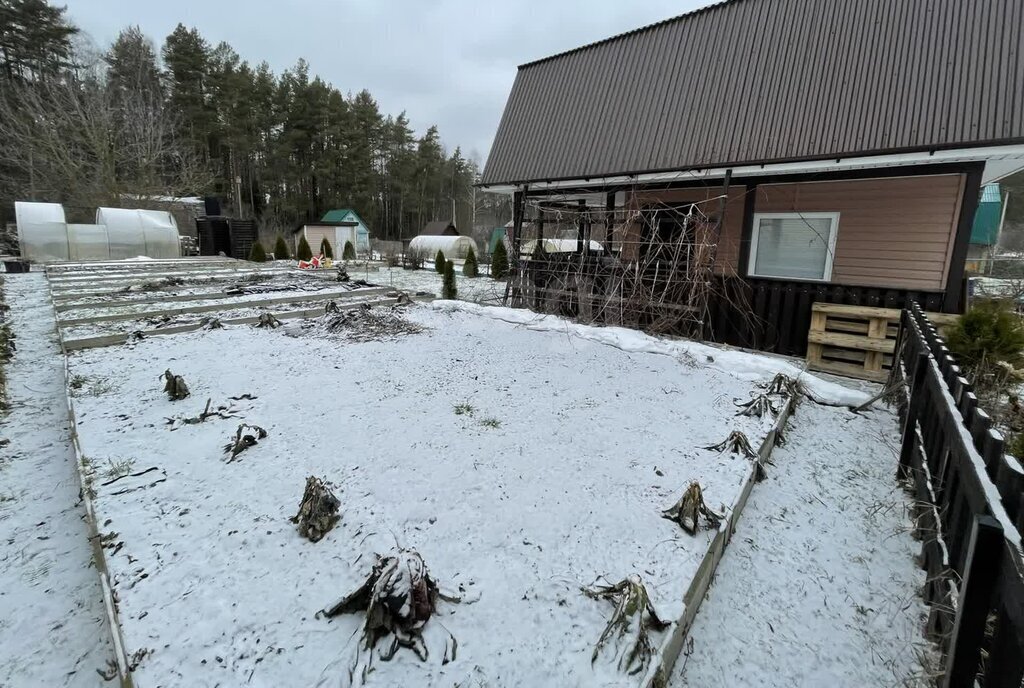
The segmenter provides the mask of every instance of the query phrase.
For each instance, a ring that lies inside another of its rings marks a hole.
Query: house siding
[[[965,181],[964,175],[951,174],[899,178],[764,185],[757,187],[756,212],[839,212],[840,216],[831,283],[847,285],[932,290],[945,289]]]

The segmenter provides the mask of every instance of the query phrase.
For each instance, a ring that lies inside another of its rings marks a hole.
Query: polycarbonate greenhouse
[[[33,262],[107,260],[114,260],[145,256],[152,258],[175,258],[180,256],[179,234],[176,222],[171,214],[165,211],[111,208],[97,209],[95,224],[67,224],[63,206],[53,203],[15,202],[15,211],[22,258]]]

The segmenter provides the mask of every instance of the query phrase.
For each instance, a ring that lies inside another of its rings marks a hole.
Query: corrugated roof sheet
[[[487,184],[538,181],[921,150],[1024,141],[1024,0],[729,0],[701,10],[519,67],[481,182]]]

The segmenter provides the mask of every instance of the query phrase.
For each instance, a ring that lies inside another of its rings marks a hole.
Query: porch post
[[[962,284],[971,231],[981,192],[981,181],[984,163],[977,162],[967,165],[964,190],[961,200],[960,212],[946,282],[946,286],[943,301],[943,311],[951,313],[962,311],[965,305],[962,301]]]
[[[748,269],[751,251],[751,244],[753,221],[756,205],[756,199],[758,186],[757,182],[750,182],[746,187],[741,234],[739,257],[739,264],[737,268],[737,274],[742,278],[748,277]]]

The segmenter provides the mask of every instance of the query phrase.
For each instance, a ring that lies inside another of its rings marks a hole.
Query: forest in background
[[[225,42],[212,46],[197,29],[179,24],[158,46],[136,26],[125,27],[111,47],[96,49],[67,18],[64,10],[44,0],[0,0],[0,198],[5,220],[13,219],[13,200],[61,201],[78,221],[90,221],[96,206],[141,206],[140,198],[216,195],[222,199],[226,214],[257,218],[265,234],[288,229],[305,220],[318,219],[328,208],[355,208],[380,240],[413,236],[430,220],[452,218],[467,235],[474,223],[482,228],[504,223],[511,211],[508,198],[473,191],[480,170],[456,148],[447,152],[436,125],[417,136],[404,112],[394,115],[382,113],[369,90],[345,93],[310,72],[305,60],[277,75],[266,62],[250,64]]]

